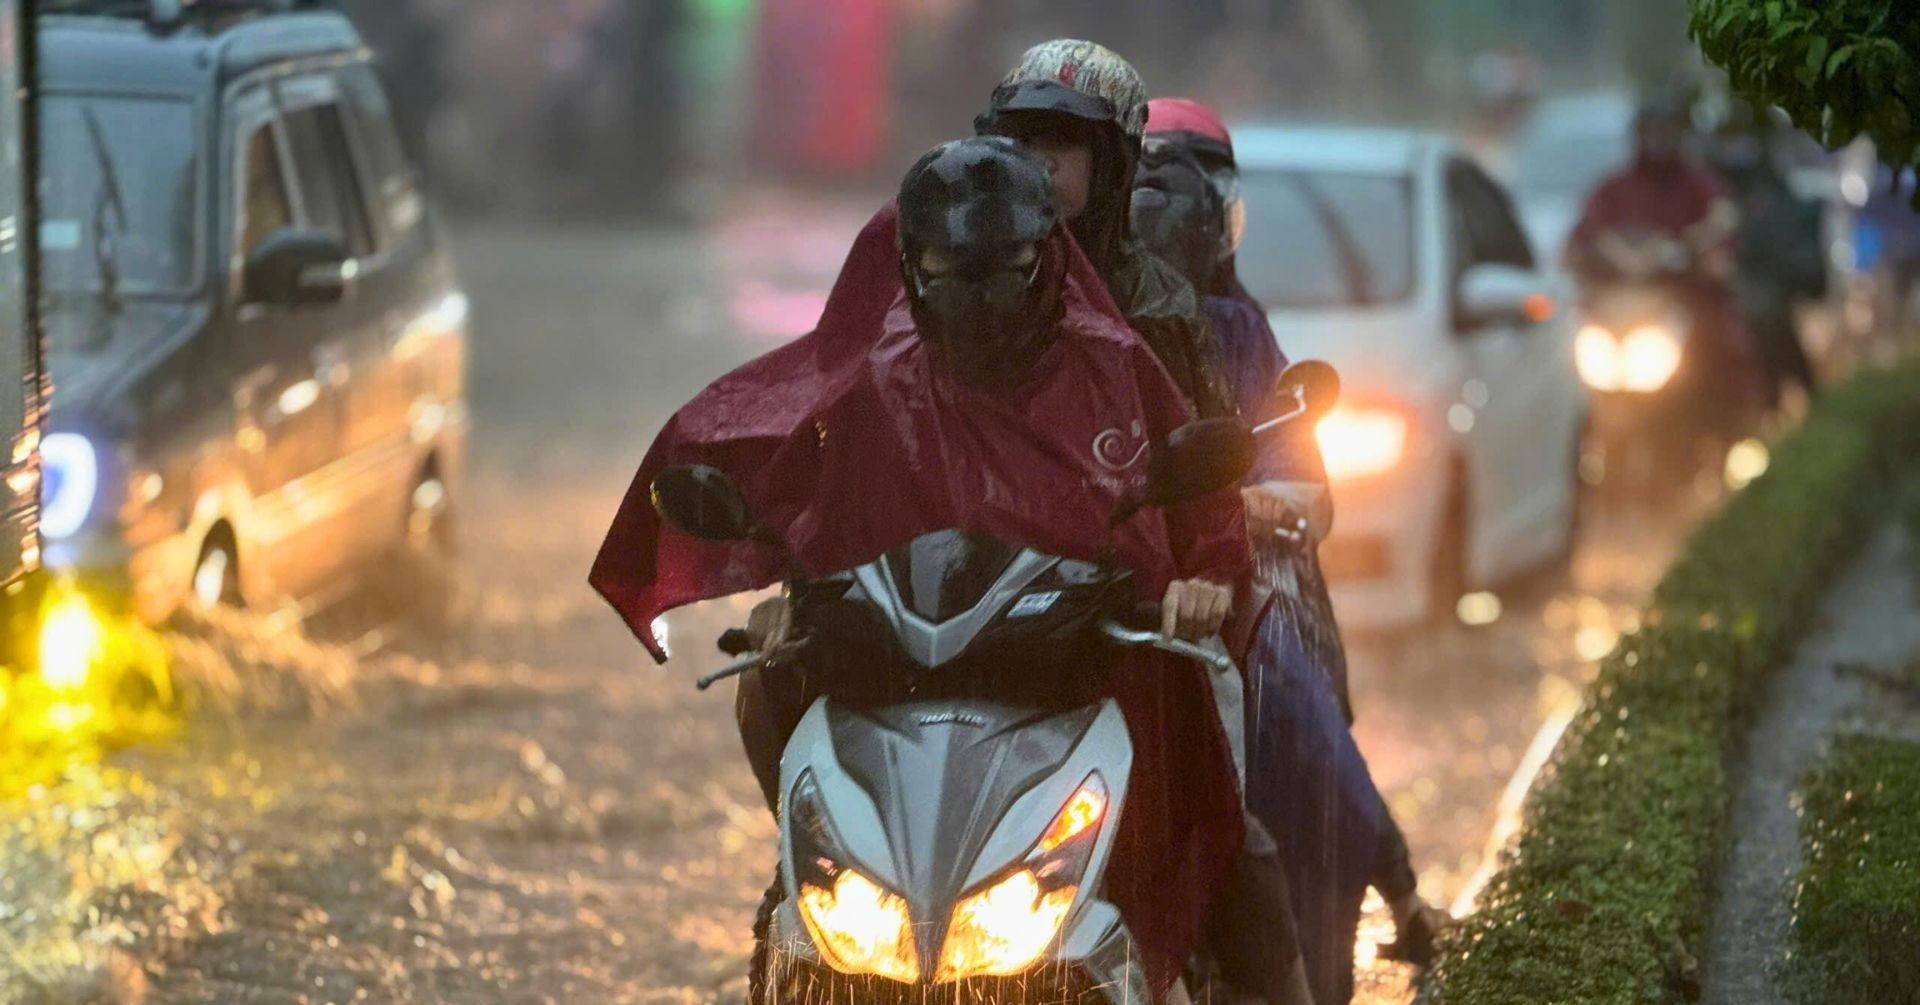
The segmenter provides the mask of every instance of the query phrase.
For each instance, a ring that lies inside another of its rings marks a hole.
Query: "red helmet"
[[[1211,108],[1199,102],[1184,98],[1157,98],[1148,102],[1148,115],[1146,131],[1148,135],[1184,134],[1190,145],[1195,146],[1197,154],[1224,154],[1224,158],[1230,165],[1234,159],[1231,136],[1219,115]],[[1210,145],[1214,150],[1197,149]]]
[[[1183,98],[1158,98],[1148,102],[1147,141],[1149,146],[1159,143],[1175,144],[1190,150],[1206,170],[1222,206],[1223,220],[1220,256],[1223,260],[1236,253],[1245,231],[1246,211],[1241,193],[1231,136],[1219,114],[1200,102]]]

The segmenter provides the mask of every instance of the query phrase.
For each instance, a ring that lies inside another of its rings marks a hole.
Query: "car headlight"
[[[45,437],[40,447],[43,467],[40,525],[42,535],[51,540],[61,540],[72,536],[82,528],[93,509],[99,485],[99,466],[94,446],[83,436],[70,433],[56,433]]]
[[[98,615],[83,595],[69,592],[51,603],[42,620],[39,635],[39,673],[44,682],[56,691],[74,691],[84,687],[103,645],[105,631]]]
[[[1398,465],[1405,456],[1410,427],[1408,417],[1399,410],[1385,407],[1344,406],[1335,408],[1320,421],[1316,432],[1328,477],[1333,480],[1359,479],[1384,474]]]
[[[1650,325],[1633,330],[1621,345],[1619,372],[1625,389],[1645,393],[1657,391],[1666,386],[1679,369],[1682,358],[1681,345],[1671,329],[1663,325]]]
[[[951,916],[936,981],[948,981],[976,977],[1006,977],[1021,974],[1040,961],[1058,936],[1076,899],[1080,883],[1109,804],[1107,789],[1098,773],[1088,777],[1060,811],[1023,867],[993,883],[986,889],[959,902]]]

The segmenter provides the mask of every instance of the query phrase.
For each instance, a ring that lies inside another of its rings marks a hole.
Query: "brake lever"
[[[746,673],[797,651],[805,640],[801,639],[783,644],[770,653],[748,653],[745,658],[719,670],[698,678],[695,683],[698,690],[705,691],[717,683]]]
[[[1125,648],[1146,648],[1201,662],[1220,674],[1237,671],[1237,666],[1228,655],[1180,639],[1169,639],[1157,632],[1132,630],[1110,619],[1100,625],[1101,634],[1110,641]]]

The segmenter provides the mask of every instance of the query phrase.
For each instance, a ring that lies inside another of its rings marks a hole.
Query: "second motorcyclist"
[[[1400,954],[1420,963],[1430,956],[1432,936],[1447,920],[1420,899],[1405,840],[1376,790],[1352,735],[1344,648],[1317,557],[1317,545],[1331,527],[1332,504],[1313,431],[1306,428],[1264,444],[1247,491],[1250,512],[1261,494],[1286,504],[1268,528],[1251,519],[1256,559],[1255,590],[1276,615],[1263,619],[1249,667],[1248,805],[1277,838],[1288,869],[1305,958],[1317,1002],[1344,1002],[1352,995],[1355,929],[1366,886],[1379,888],[1397,924]],[[1230,134],[1213,110],[1187,99],[1165,98],[1151,102],[1148,135],[1135,195],[1135,224],[1150,247],[1175,264],[1195,283],[1223,345],[1243,414],[1252,422],[1268,421],[1288,406],[1275,395],[1276,378],[1287,364],[1260,305],[1239,282],[1234,257],[1246,219]]]

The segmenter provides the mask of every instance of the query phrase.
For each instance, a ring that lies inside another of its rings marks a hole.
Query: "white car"
[[[1509,184],[1520,217],[1541,257],[1556,263],[1587,201],[1608,177],[1627,166],[1632,158],[1636,100],[1628,91],[1602,91],[1545,98],[1534,108],[1515,137],[1508,155]]]
[[[1350,128],[1249,127],[1233,133],[1249,220],[1238,263],[1241,278],[1266,308],[1280,348],[1291,360],[1323,359],[1341,372],[1342,402],[1318,427],[1338,515],[1321,552],[1343,623],[1360,628],[1404,627],[1434,616],[1450,617],[1464,592],[1496,586],[1564,559],[1573,546],[1578,496],[1578,459],[1589,400],[1575,368],[1569,287],[1560,277],[1542,271],[1503,191],[1451,139],[1429,133]]]

